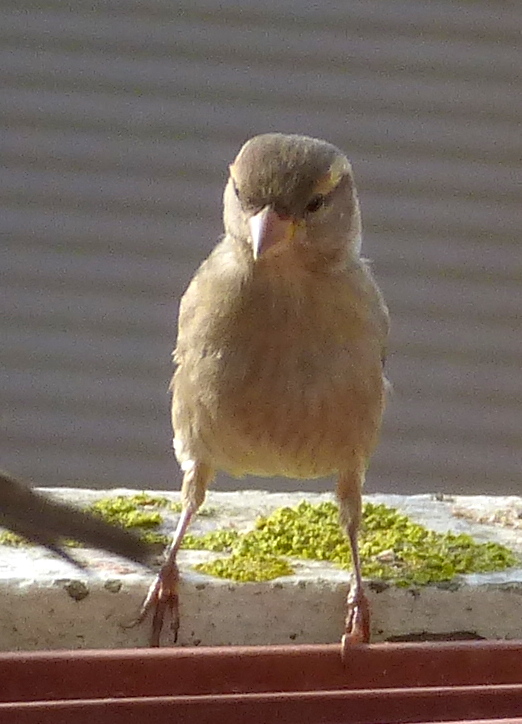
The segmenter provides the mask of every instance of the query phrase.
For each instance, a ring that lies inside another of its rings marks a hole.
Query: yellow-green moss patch
[[[510,551],[498,543],[477,543],[469,535],[448,533],[440,534],[425,528],[394,509],[381,504],[366,503],[364,507],[360,538],[360,550],[364,577],[387,580],[399,586],[421,585],[449,581],[459,574],[502,570],[516,564],[518,558]],[[215,550],[229,550],[232,558],[197,565],[197,569],[210,574],[242,581],[268,580],[263,572],[263,578],[257,578],[256,564],[269,558],[291,557],[332,562],[344,568],[352,567],[348,542],[339,525],[337,505],[329,502],[317,504],[302,502],[297,506],[278,509],[269,516],[258,519],[253,530],[243,534],[228,530],[218,531],[200,537],[192,536],[187,538],[186,547]]]
[[[0,545],[3,545],[13,547],[17,547],[28,546],[32,545],[31,542],[19,535],[9,530],[5,530],[0,532]]]
[[[164,518],[161,511],[166,510],[177,513],[181,512],[181,502],[171,502],[167,497],[154,495],[144,492],[130,496],[115,496],[103,498],[92,504],[88,509],[108,521],[126,528],[134,528],[146,542],[163,546],[167,545],[170,541],[169,536],[158,532],[158,528],[163,524]],[[203,507],[200,514],[210,516],[215,514],[215,509],[210,507]]]
[[[293,569],[289,562],[282,558],[274,556],[254,556],[250,557],[232,554],[228,557],[205,563],[194,565],[195,569],[217,577],[235,580],[239,582],[266,581],[282,576],[287,576],[293,574]]]
[[[162,510],[177,513],[181,512],[181,503],[172,501],[165,496],[153,495],[144,491],[130,496],[107,496],[87,506],[87,510],[101,517],[108,522],[122,527],[135,529],[146,542],[158,545],[158,547],[168,545],[170,537],[157,531],[164,521]],[[10,531],[1,531],[0,536],[0,545],[13,546],[28,546],[33,544],[24,538]],[[211,516],[216,514],[216,508],[209,506],[204,506],[199,514],[203,516]],[[62,540],[60,544],[69,547],[79,547],[79,543],[68,540]]]
[[[213,575],[238,581],[263,581],[294,573],[289,558],[308,559],[330,562],[344,568],[352,567],[348,540],[339,525],[337,506],[332,502],[314,504],[303,502],[296,506],[280,508],[268,516],[259,518],[251,532],[241,533],[233,529],[222,529],[200,536],[187,534],[183,547],[229,553],[228,557],[197,565],[196,569]],[[448,533],[441,534],[428,530],[394,509],[381,504],[366,503],[364,507],[360,538],[360,550],[364,577],[385,580],[399,586],[410,586],[449,581],[459,574],[505,570],[517,563],[516,555],[498,543],[477,543],[469,535]],[[181,505],[163,497],[144,492],[131,496],[117,496],[102,498],[87,508],[111,523],[137,530],[145,540],[163,546],[169,542],[169,537],[159,532],[165,509],[179,511]],[[0,533],[0,544],[13,546],[28,545],[27,540],[6,530]],[[215,509],[207,508],[206,515],[215,515]]]
[[[216,552],[231,551],[243,537],[239,532],[233,529],[221,529],[199,536],[188,534],[187,533],[183,541],[182,547],[186,549],[208,550]]]
[[[4,545],[10,547],[30,547],[36,545],[36,544],[22,536],[9,530],[4,530],[0,532],[0,545]],[[66,539],[60,541],[60,545],[68,547],[80,547],[80,545],[77,541]]]
[[[160,498],[154,504],[151,497],[138,495],[140,496],[119,496],[103,498],[92,504],[88,508],[89,511],[98,515],[108,522],[116,524],[126,528],[156,528],[162,523],[163,518],[160,512],[155,509],[162,505]],[[146,498],[147,502],[140,502]],[[167,499],[164,504],[168,503]]]
[[[132,496],[117,496],[102,498],[89,506],[87,510],[101,517],[108,522],[127,528],[135,529],[145,541],[162,546],[166,545],[169,541],[169,537],[158,532],[158,528],[162,525],[164,519],[158,509],[164,508],[170,504],[169,499],[159,496],[153,496],[146,493],[140,493]]]

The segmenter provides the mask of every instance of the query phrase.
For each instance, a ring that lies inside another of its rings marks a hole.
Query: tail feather
[[[72,539],[87,545],[104,550],[140,563],[146,564],[151,555],[151,547],[132,532],[108,523],[95,515],[60,502],[55,501],[32,489],[5,472],[0,472],[0,526],[5,527],[34,543],[44,546],[69,561],[82,566],[62,549],[62,540]]]

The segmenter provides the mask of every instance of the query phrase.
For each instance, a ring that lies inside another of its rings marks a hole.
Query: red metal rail
[[[341,663],[339,646],[301,646],[151,649],[104,651],[68,651],[0,654],[0,721],[16,724],[77,724],[106,724],[160,722],[249,724],[283,722],[302,724],[309,722],[358,724],[448,721],[522,721],[522,642],[387,643],[354,648],[349,662]]]

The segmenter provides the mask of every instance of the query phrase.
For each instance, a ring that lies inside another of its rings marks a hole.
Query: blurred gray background
[[[221,195],[228,165],[244,140],[256,133],[276,130],[322,136],[344,149],[353,162],[363,210],[365,248],[391,308],[393,325],[388,371],[395,388],[379,449],[368,475],[368,491],[522,492],[522,373],[521,128],[522,5],[518,2],[468,2],[364,0],[333,2],[226,0],[133,0],[67,4],[60,2],[4,2],[0,10],[0,145],[1,318],[0,327],[0,465],[36,484],[178,488],[180,478],[170,447],[168,386],[178,301],[193,272],[221,234]],[[261,481],[274,489],[326,489],[330,482]],[[233,481],[221,477],[219,487],[259,487],[260,480]]]

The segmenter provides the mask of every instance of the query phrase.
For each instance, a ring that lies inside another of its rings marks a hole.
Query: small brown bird
[[[183,511],[165,562],[142,607],[138,623],[154,608],[151,645],[158,646],[165,613],[169,612],[175,636],[179,625],[176,556],[188,525],[205,498],[206,490],[218,469],[234,475],[283,476],[300,479],[337,475],[336,493],[342,523],[348,535],[352,553],[354,574],[348,600],[344,644],[369,641],[369,609],[362,585],[357,538],[361,515],[361,492],[369,459],[377,440],[384,406],[386,382],[383,371],[388,325],[387,308],[365,260],[360,257],[361,225],[359,206],[350,163],[336,147],[324,141],[296,135],[268,134],[254,137],[243,146],[232,165],[224,194],[224,237],[196,273],[181,302],[177,344],[174,355],[177,368],[172,381],[172,415],[175,453],[183,472],[182,497]]]
[[[83,567],[60,546],[61,539],[68,538],[81,542],[96,548],[100,548],[137,562],[146,563],[151,556],[151,548],[131,532],[108,523],[97,516],[65,504],[53,500],[35,491],[6,473],[0,471],[0,525],[9,529],[32,542],[46,547],[61,557],[78,566]]]

